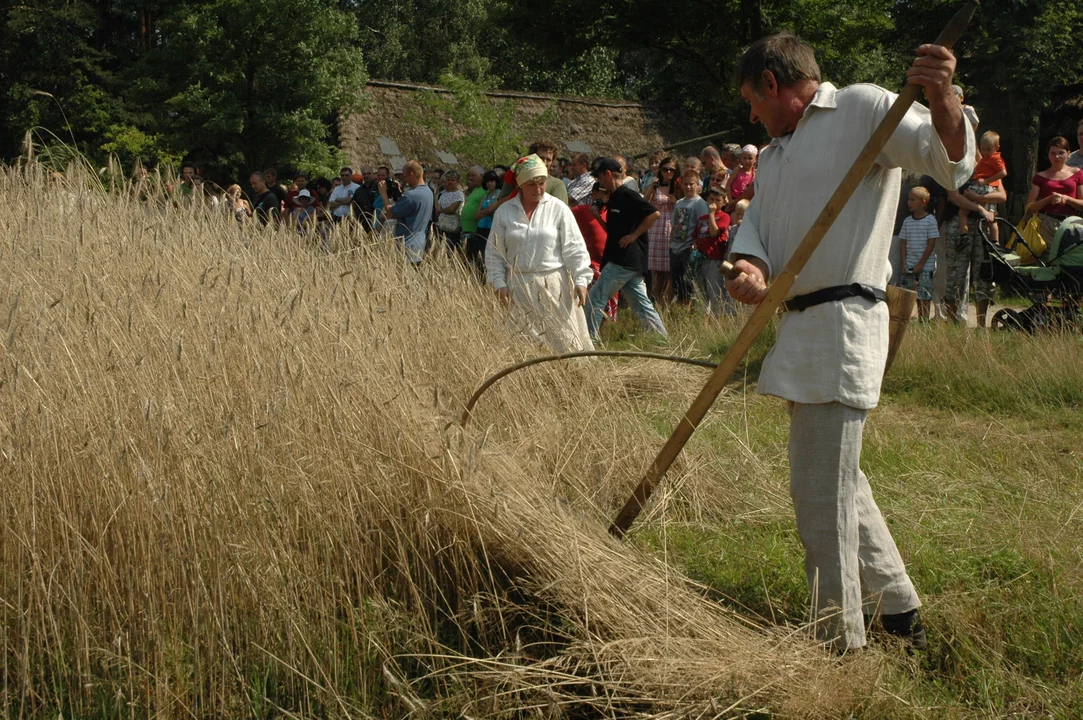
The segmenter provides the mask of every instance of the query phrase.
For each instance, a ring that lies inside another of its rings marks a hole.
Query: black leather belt
[[[886,302],[887,297],[884,290],[858,283],[829,287],[794,297],[784,302],[782,307],[785,312],[800,312],[810,307],[851,297],[861,297],[873,302]]]

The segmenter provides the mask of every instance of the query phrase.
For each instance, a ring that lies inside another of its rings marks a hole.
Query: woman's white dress
[[[541,199],[532,216],[528,219],[518,195],[496,210],[486,252],[487,281],[496,289],[507,288],[511,292],[513,304],[513,321],[521,331],[548,345],[557,353],[593,349],[583,309],[575,303],[574,286],[587,287],[593,278],[589,255],[583,238],[570,208],[562,201],[546,194]]]

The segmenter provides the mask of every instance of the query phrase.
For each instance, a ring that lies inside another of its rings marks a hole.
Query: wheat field
[[[659,433],[642,409],[644,400],[662,395],[684,405],[703,381],[702,371],[644,362],[583,361],[536,367],[503,380],[484,397],[465,430],[456,423],[466,398],[488,374],[540,351],[521,339],[488,292],[457,264],[437,254],[421,268],[409,267],[387,241],[342,235],[328,256],[288,232],[238,227],[231,219],[139,202],[128,188],[107,191],[77,168],[61,176],[31,164],[1,172],[0,259],[8,274],[0,289],[0,521],[1,712],[12,717],[435,717],[506,718],[600,717],[734,717],[762,709],[783,717],[888,716],[906,708],[884,684],[897,670],[877,652],[838,661],[812,645],[800,627],[773,626],[739,616],[642,545],[618,543],[605,533],[608,520],[659,446]],[[732,483],[768,472],[751,452],[734,459],[727,475],[693,446],[647,514],[652,523],[689,511],[707,517],[732,510]],[[741,396],[722,397],[739,413]]]

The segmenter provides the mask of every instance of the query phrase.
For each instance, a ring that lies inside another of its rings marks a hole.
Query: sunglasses
[[[672,167],[662,167],[660,172],[674,172],[676,168]]]

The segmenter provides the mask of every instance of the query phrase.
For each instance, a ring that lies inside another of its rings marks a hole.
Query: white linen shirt
[[[771,278],[781,271],[897,96],[875,85],[857,84],[840,90],[829,83],[822,83],[793,133],[773,140],[759,156],[755,193],[731,249],[731,256],[750,255],[765,261]],[[951,163],[925,106],[914,104],[792,286],[791,297],[828,287],[856,283],[884,289],[891,275],[889,252],[901,181],[901,167],[931,176],[946,188],[963,186],[974,170],[975,141],[972,127],[966,125],[966,146],[961,161]],[[776,343],[764,360],[758,383],[758,392],[808,404],[838,402],[861,410],[877,406],[887,354],[889,313],[886,304],[855,297],[782,314],[776,333]]]
[[[546,273],[565,268],[576,286],[587,287],[593,279],[588,250],[573,214],[565,203],[546,193],[541,199],[532,216],[528,220],[519,195],[504,203],[495,213],[485,256],[488,282],[496,289],[506,288],[510,279],[516,274]]]

